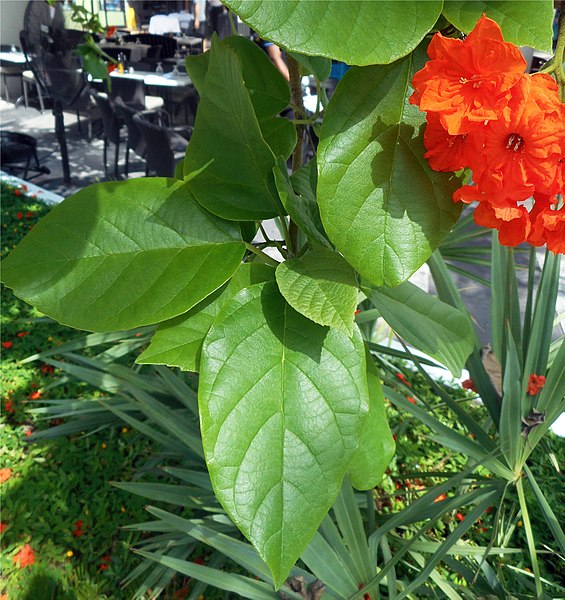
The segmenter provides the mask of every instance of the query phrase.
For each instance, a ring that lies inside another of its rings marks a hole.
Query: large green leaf
[[[552,26],[554,15],[553,0],[444,0],[443,15],[454,25],[463,32],[468,33],[474,28],[478,19],[484,14],[497,22],[501,27],[505,40],[520,46],[525,45],[547,52],[551,52],[552,46]]]
[[[234,295],[241,289],[260,282],[274,280],[275,273],[273,268],[261,263],[245,263],[240,266],[228,284],[206,298],[185,314],[160,324],[148,347],[135,361],[142,364],[162,364],[179,367],[184,370],[197,372],[199,370],[200,356],[203,341],[225,301]]]
[[[289,84],[263,51],[252,41],[241,36],[230,36],[223,39],[219,44],[230,48],[236,52],[241,64],[243,78],[256,114],[259,120],[275,116],[287,107],[290,101],[290,91]],[[207,52],[201,54],[187,57],[186,62],[187,70],[196,88],[202,93],[210,61],[210,56]]]
[[[380,287],[376,288],[363,288],[364,292],[393,330],[413,346],[444,364],[455,376],[459,375],[474,347],[473,330],[466,315],[435,297],[425,292],[410,282],[406,282],[395,288]]]
[[[395,443],[389,427],[386,415],[380,379],[369,367],[367,375],[369,394],[369,411],[363,426],[359,440],[359,446],[350,464],[349,475],[352,485],[358,490],[370,490],[380,483],[395,451]]]
[[[183,182],[163,177],[98,184],[82,190],[56,207],[38,224],[3,263],[3,281],[21,298],[62,323],[78,328],[95,331],[115,331],[160,322],[185,312],[223,284],[237,270],[244,252],[238,224],[225,221],[208,213],[194,199]]]
[[[283,156],[285,160],[289,158],[296,144],[297,140],[296,128],[290,120],[283,117],[273,117],[260,122],[261,131],[264,138],[275,156]]]
[[[440,16],[442,5],[442,0],[430,0],[423,2],[415,0],[369,2],[361,0],[351,0],[344,2],[321,0],[314,2],[299,0],[272,1],[250,0],[225,0],[225,4],[264,38],[271,41],[288,50],[304,54],[329,57],[353,65],[383,64],[391,62],[407,54],[416,47]]]
[[[418,109],[407,102],[411,92],[410,84],[413,74],[422,64],[423,53],[419,52],[417,61],[415,53],[391,65],[350,69],[338,86],[325,115],[320,137],[318,160],[318,199],[322,220],[328,235],[351,265],[374,284],[394,286],[406,280],[432,253],[456,221],[461,209],[450,199],[458,181],[451,175],[432,171],[424,158],[423,133],[424,118]]]
[[[294,172],[291,178],[288,174],[285,162],[280,156],[274,169],[275,181],[279,195],[284,206],[291,218],[299,227],[306,236],[319,244],[328,248],[332,247],[325,234],[321,220],[319,209],[313,189],[315,189],[316,170],[315,163],[311,163]],[[314,182],[310,181],[313,177]]]
[[[280,292],[294,309],[311,320],[319,324],[337,328],[351,335],[354,327],[354,315],[358,300],[358,287],[355,272],[342,256],[332,250],[318,248],[299,258],[290,259],[279,264],[276,271],[276,277]]]
[[[197,171],[208,164],[207,168],[188,182],[191,191],[200,204],[215,214],[232,220],[260,220],[285,213],[276,190],[272,173],[275,157],[263,138],[250,96],[243,79],[241,63],[236,53],[226,45],[216,41],[211,48],[208,68],[200,94],[200,101],[193,134],[185,156],[184,165],[184,175]]]
[[[363,343],[357,330],[352,338],[336,330],[319,326],[293,310],[284,300],[273,282],[245,288],[226,303],[204,341],[201,363],[199,397],[202,437],[209,472],[217,497],[235,523],[253,544],[272,570],[277,587],[283,583],[293,565],[309,542],[339,492],[341,482],[357,445],[358,435],[368,408],[368,400]]]

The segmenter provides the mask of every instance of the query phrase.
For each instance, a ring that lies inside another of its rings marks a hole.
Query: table
[[[134,62],[141,62],[146,57],[151,46],[147,44],[137,43],[125,43],[121,44],[109,43],[100,43],[99,46],[102,51],[107,51],[108,49],[122,51],[126,49],[130,51],[129,61]]]
[[[25,65],[26,61],[25,53],[21,52],[0,52],[0,62],[4,63],[8,63],[12,65]]]
[[[139,80],[143,80],[144,84],[148,86],[167,88],[183,88],[193,85],[189,75],[182,73],[174,77],[172,73],[160,74],[154,72],[144,71],[137,71],[120,73],[115,70],[109,75],[113,78],[127,78]]]
[[[10,101],[7,81],[7,77],[19,77],[21,78],[27,61],[25,55],[21,52],[0,52],[0,74],[4,87],[7,102]],[[23,81],[22,83],[22,89],[23,87]]]
[[[109,75],[113,78],[127,78],[144,81],[145,86],[153,88],[162,96],[167,110],[172,113],[171,109],[174,103],[173,95],[175,91],[181,92],[183,100],[190,96],[192,86],[192,82],[189,76],[183,73],[175,76],[171,73],[161,74],[145,71],[137,71],[120,73],[115,70]],[[188,114],[186,104],[185,107],[185,118],[188,119]]]
[[[203,52],[203,44],[204,40],[202,37],[188,36],[183,36],[179,37],[176,37],[177,45],[179,48],[186,47],[189,49],[190,54]]]

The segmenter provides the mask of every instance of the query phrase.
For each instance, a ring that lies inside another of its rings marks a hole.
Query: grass
[[[131,534],[120,532],[119,526],[145,519],[144,500],[109,486],[111,480],[129,479],[147,453],[148,441],[126,428],[108,430],[87,436],[67,437],[39,444],[29,444],[28,437],[37,427],[48,427],[50,423],[39,424],[25,409],[35,401],[42,399],[74,398],[100,396],[100,392],[76,381],[61,382],[60,372],[48,365],[22,364],[18,361],[38,351],[58,345],[81,334],[45,318],[31,307],[14,297],[10,290],[2,288],[2,327],[2,416],[0,422],[0,443],[4,480],[2,484],[2,580],[0,588],[11,600],[29,598],[130,598],[132,593],[118,591],[121,578],[137,564],[137,559],[126,547],[134,541]],[[23,194],[23,190],[2,184],[2,256],[6,255],[50,208]],[[17,567],[13,558],[27,543],[33,551],[35,563],[26,567]]]

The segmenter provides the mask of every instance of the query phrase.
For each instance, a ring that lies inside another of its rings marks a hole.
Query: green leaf
[[[115,331],[160,322],[185,312],[224,283],[238,268],[245,250],[241,240],[239,226],[211,215],[196,202],[183,182],[163,177],[121,182],[96,184],[78,192],[53,209],[3,262],[3,281],[16,295],[63,324],[92,331]]]
[[[289,83],[271,61],[266,53],[254,42],[244,37],[236,35],[224,38],[221,43],[233,49],[237,54],[241,62],[243,78],[257,116],[259,120],[277,115],[289,105],[290,99],[290,90]]]
[[[327,109],[321,130],[318,159],[318,199],[322,220],[329,238],[356,270],[376,285],[395,286],[405,280],[420,267],[447,234],[459,216],[461,208],[453,203],[452,194],[458,185],[455,176],[432,171],[424,158],[423,133],[424,115],[407,101],[411,93],[410,83],[413,74],[421,65],[422,53],[401,60],[392,65],[350,69],[340,83]]]
[[[473,331],[466,315],[409,282],[405,282],[396,288],[366,288],[364,292],[390,326],[411,345],[439,361],[450,369],[455,376],[459,375],[474,347]]]
[[[308,238],[327,248],[333,248],[326,236],[324,231],[316,198],[310,186],[310,179],[311,173],[315,173],[315,164],[309,164],[295,172],[290,179],[288,175],[285,161],[280,156],[274,169],[275,183],[282,203],[292,219]],[[293,190],[293,185],[298,193]]]
[[[295,310],[316,323],[339,329],[352,336],[354,325],[354,314],[358,300],[358,287],[354,270],[339,254],[331,250],[320,248],[311,251],[299,258],[290,259],[279,264],[276,270],[276,278],[280,291],[286,300]]]
[[[361,65],[389,63],[407,54],[416,47],[440,16],[442,5],[441,0],[431,0],[422,3],[416,0],[367,2],[362,0],[351,0],[347,2],[287,0],[283,2],[262,2],[258,0],[226,0],[225,4],[264,38],[290,51],[336,59],[352,65]]]
[[[274,117],[260,122],[261,133],[275,156],[283,156],[285,160],[289,158],[296,144],[297,138],[296,129],[291,121],[282,117]]]
[[[319,56],[309,56],[290,51],[288,54],[298,61],[303,68],[303,72],[314,75],[318,80],[323,81],[328,79],[330,75],[332,66],[331,60],[327,58]]]
[[[215,41],[210,51],[209,64],[204,84],[201,89],[201,96],[192,137],[184,161],[185,176],[209,163],[208,167],[187,183],[191,191],[200,204],[215,214],[233,220],[261,220],[285,213],[277,194],[272,171],[275,160],[273,153],[263,138],[248,91],[243,80],[241,64],[235,52],[226,45]]]
[[[500,25],[505,40],[520,46],[529,46],[547,52],[552,52],[552,26],[554,15],[554,8],[552,0],[522,0],[518,2],[511,0],[444,0],[443,15],[454,25],[463,32],[468,33],[474,28],[478,19],[484,14],[495,21]]]
[[[241,289],[260,282],[274,280],[274,269],[261,263],[245,263],[240,266],[228,284],[205,299],[185,314],[163,323],[159,326],[148,347],[137,359],[136,363],[147,364],[164,364],[170,366],[175,366],[187,371],[199,371],[200,355],[203,341],[225,301],[233,296]]]
[[[359,490],[370,490],[380,483],[395,451],[395,444],[387,421],[380,379],[369,368],[367,376],[369,395],[369,411],[362,428],[359,440],[359,446],[349,466],[349,475],[352,485]]]
[[[232,519],[268,564],[278,588],[308,543],[339,492],[342,480],[355,449],[368,404],[363,343],[357,330],[352,339],[339,331],[322,327],[305,318],[288,306],[272,282],[246,288],[226,302],[204,342],[201,364],[199,400],[203,444],[208,467],[216,495]]]
[[[261,50],[258,45],[248,39],[241,36],[229,36],[219,42],[215,39],[214,44],[218,43],[235,51],[241,63],[243,78],[256,114],[259,120],[275,116],[285,109],[290,101],[290,89],[287,81],[272,63],[266,53]],[[186,58],[187,71],[199,93],[202,93],[210,61],[210,56],[207,52]]]

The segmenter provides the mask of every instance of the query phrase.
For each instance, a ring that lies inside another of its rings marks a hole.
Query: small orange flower
[[[42,391],[40,390],[36,390],[38,391],[33,392],[27,396],[31,400],[36,400],[41,398],[42,396]]]
[[[17,337],[24,337],[28,335],[29,335],[30,332],[28,331],[21,331],[21,332],[16,333]]]
[[[398,372],[397,374],[396,372],[396,377],[406,385],[409,387],[412,387],[411,384],[406,378],[403,373]]]
[[[447,497],[445,493],[441,493],[434,501],[434,503],[442,501],[446,499]]]
[[[0,471],[0,483],[3,483],[7,481],[11,478],[13,473],[11,468],[1,468]]]
[[[4,341],[3,343],[2,341],[2,345],[5,349],[9,349],[13,347],[13,342],[9,341]]]
[[[33,550],[29,544],[25,544],[20,551],[13,556],[14,564],[20,568],[26,567],[35,563],[35,554]]]
[[[0,534],[4,532],[7,529],[8,525],[7,523],[3,522],[0,521]]]
[[[545,376],[541,375],[531,374],[529,378],[527,392],[529,395],[534,396],[538,394],[540,390],[544,387],[546,380]]]

